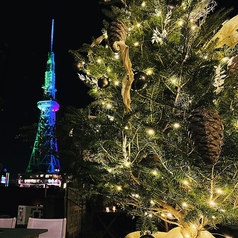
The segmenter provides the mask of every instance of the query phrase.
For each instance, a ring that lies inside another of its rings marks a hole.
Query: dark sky
[[[50,42],[51,20],[54,19],[54,39],[53,52],[55,53],[56,81],[56,98],[62,110],[68,105],[79,107],[86,105],[89,99],[87,95],[87,89],[79,80],[76,73],[73,69],[73,58],[68,52],[69,49],[78,49],[84,42],[91,43],[91,38],[100,36],[101,32],[103,16],[101,12],[102,6],[98,4],[98,0],[81,0],[71,5],[69,1],[62,1],[50,0],[45,3],[42,1],[18,1],[1,4],[0,11],[0,74],[0,97],[4,102],[4,109],[1,115],[1,126],[0,160],[10,173],[15,174],[19,172],[24,172],[30,157],[31,150],[20,143],[15,141],[14,138],[18,131],[18,128],[24,125],[38,122],[39,111],[36,105],[38,101],[42,100],[43,91],[41,87],[44,83],[44,76],[46,68],[47,53],[50,49]],[[218,0],[218,6],[235,7],[234,15],[238,14],[237,0]]]
[[[97,5],[97,0],[88,0],[84,1],[73,1],[79,3],[70,5],[64,1],[20,1],[4,3],[4,7],[0,7],[0,47],[1,53],[0,74],[0,97],[4,102],[4,111],[0,114],[1,118],[1,125],[0,162],[8,169],[10,173],[24,172],[30,157],[31,150],[23,146],[19,141],[13,139],[18,132],[18,128],[27,124],[32,124],[38,121],[39,111],[37,107],[37,102],[42,100],[43,92],[42,86],[44,83],[45,72],[46,68],[47,54],[50,49],[50,36],[52,19],[54,19],[54,40],[53,51],[55,55],[56,89],[56,98],[62,110],[68,105],[73,105],[79,107],[86,105],[89,98],[87,95],[87,88],[82,84],[73,68],[73,58],[68,52],[69,49],[78,49],[84,42],[91,43],[92,36],[98,37],[101,34],[102,22],[103,17],[101,11],[101,5]],[[4,57],[4,63],[2,63]]]

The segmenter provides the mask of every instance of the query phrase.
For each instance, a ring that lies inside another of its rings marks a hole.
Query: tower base
[[[19,187],[29,187],[42,188],[46,188],[52,186],[54,186],[61,187],[62,183],[62,179],[61,175],[57,174],[39,173],[26,173],[24,174],[18,174],[18,183]]]

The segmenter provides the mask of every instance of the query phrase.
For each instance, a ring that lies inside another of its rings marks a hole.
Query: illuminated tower
[[[30,159],[25,173],[40,173],[57,174],[60,170],[60,163],[58,157],[58,150],[57,139],[55,135],[56,112],[59,110],[59,105],[56,100],[55,95],[56,91],[55,86],[55,66],[53,48],[54,22],[52,19],[51,35],[51,39],[50,52],[48,52],[47,68],[45,74],[45,82],[42,87],[44,91],[43,94],[43,100],[38,102],[37,106],[40,110],[40,115],[39,119],[37,132],[33,148]]]

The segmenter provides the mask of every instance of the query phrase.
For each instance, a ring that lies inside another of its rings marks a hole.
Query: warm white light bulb
[[[179,84],[178,83],[178,80],[176,76],[172,76],[171,78],[170,76],[170,82],[175,85]]]
[[[102,61],[99,57],[96,62],[100,64]]]
[[[147,4],[143,1],[141,5],[143,7],[147,6],[145,5]]]
[[[146,69],[146,74],[148,75],[152,75],[153,74],[153,70],[152,69],[148,69],[147,71]]]
[[[110,121],[114,121],[114,117],[109,115],[108,114],[108,118]]]
[[[120,191],[122,190],[122,187],[121,186],[117,186],[117,190]]]
[[[127,161],[123,164],[127,167],[130,167],[131,163],[128,161]]]
[[[181,20],[179,20],[178,23],[179,26],[182,26],[183,25],[183,21]]]
[[[214,207],[215,205],[216,207],[216,203],[215,202],[211,200],[212,201],[209,201],[210,206]]]
[[[197,26],[196,25],[192,25],[191,28],[193,31],[195,30]]]
[[[154,135],[155,133],[156,132],[152,129],[147,129],[147,134],[150,135]]]
[[[152,173],[155,177],[158,173],[158,171],[157,170],[153,170]]]
[[[175,128],[176,129],[180,128],[180,124],[176,122],[173,124],[174,129]]]
[[[156,11],[156,15],[159,16],[161,16],[161,11]]]
[[[189,182],[186,180],[185,179],[182,183],[185,185],[189,185]]]
[[[139,194],[132,194],[132,197],[139,198]]]
[[[112,104],[107,103],[109,104],[106,105],[106,109],[111,109],[112,108]]]
[[[182,208],[183,206],[184,208],[189,206],[188,205],[186,202],[183,202],[182,204]]]

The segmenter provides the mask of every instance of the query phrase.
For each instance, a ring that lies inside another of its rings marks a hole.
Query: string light
[[[223,191],[219,188],[215,191],[219,194],[223,194]]]
[[[138,195],[140,194],[133,194],[130,196],[137,198],[141,197]]]
[[[151,69],[146,69],[145,72],[147,75],[152,75],[153,74],[153,70]]]
[[[186,10],[187,6],[187,3],[186,5],[183,1],[181,5],[181,8],[182,6],[183,10]]]
[[[77,62],[76,67],[80,70],[85,64],[84,60],[83,62]]]
[[[108,103],[106,105],[106,109],[111,109],[112,108],[112,104]]]
[[[174,128],[177,129],[181,127],[179,123],[175,122],[173,125]]]
[[[141,5],[143,7],[147,6],[145,5],[147,4],[143,1]]]
[[[215,207],[216,205],[216,203],[212,200],[210,200],[209,203],[210,206]]]
[[[189,182],[187,180],[183,180],[182,183],[187,186],[189,185]]]
[[[183,24],[183,20],[179,20],[178,22],[178,26],[183,26],[184,22]]]
[[[158,16],[161,16],[161,11],[159,10],[155,10],[155,14]]]
[[[156,132],[152,129],[147,129],[146,131],[148,135],[154,135],[155,133]]]
[[[148,213],[147,211],[143,214],[146,216],[152,218],[153,214],[152,216],[152,213]]]
[[[69,132],[69,137],[73,137],[73,129],[74,131],[73,127]]]
[[[175,76],[171,76],[169,79],[172,84],[176,86],[177,84],[178,86],[178,78]]]
[[[188,208],[188,204],[185,202],[183,202],[182,205],[182,207],[186,208],[187,206]]]
[[[130,167],[131,163],[132,162],[127,161],[126,160],[124,164],[126,168],[127,167]]]
[[[99,58],[95,61],[100,64],[101,64],[102,60],[103,59]]]
[[[114,55],[114,59],[118,60],[119,58],[119,54],[115,53]]]
[[[117,86],[121,83],[117,80],[117,81],[114,82],[114,85]]]
[[[194,31],[197,27],[194,23],[191,27],[192,30]]]
[[[112,116],[109,115],[107,116],[110,121],[114,121],[115,118]]]
[[[152,173],[152,175],[156,176],[157,174],[158,176],[158,171],[157,170],[153,170]]]
[[[120,191],[122,190],[122,187],[121,186],[117,186],[117,190]]]

